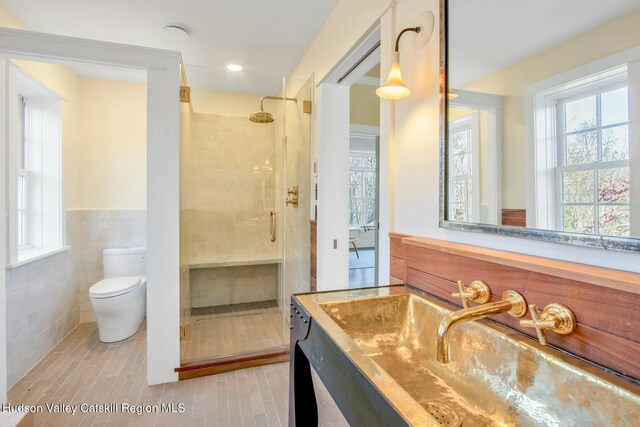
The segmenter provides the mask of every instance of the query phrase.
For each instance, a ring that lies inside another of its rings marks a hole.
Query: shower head
[[[274,121],[273,117],[271,113],[265,112],[261,107],[261,110],[256,112],[252,113],[249,118],[250,121],[256,123],[270,123]]]
[[[274,121],[273,115],[269,112],[265,112],[263,106],[263,102],[265,99],[282,100],[297,102],[297,98],[285,98],[279,97],[265,96],[260,99],[260,111],[255,112],[250,115],[249,120],[255,123],[270,123]]]

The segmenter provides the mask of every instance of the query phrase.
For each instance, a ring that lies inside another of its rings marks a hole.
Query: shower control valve
[[[297,208],[298,206],[298,186],[296,185],[297,186],[293,186],[287,190],[287,195],[290,196],[286,198],[285,203],[287,206],[291,205],[292,207]]]

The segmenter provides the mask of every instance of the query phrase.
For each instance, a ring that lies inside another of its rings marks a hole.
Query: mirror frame
[[[447,193],[446,177],[447,151],[446,143],[448,131],[448,101],[447,97],[448,89],[448,5],[451,0],[440,0],[440,43],[439,96],[439,185],[440,189],[439,200],[439,227],[452,230],[461,231],[477,232],[496,235],[544,241],[597,248],[609,250],[617,250],[635,252],[640,252],[640,238],[595,235],[549,230],[510,226],[450,221],[446,219]]]

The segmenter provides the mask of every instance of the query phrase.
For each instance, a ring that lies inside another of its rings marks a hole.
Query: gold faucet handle
[[[469,300],[482,304],[488,302],[491,297],[491,292],[487,284],[479,280],[471,282],[470,286],[465,288],[463,281],[457,281],[457,284],[459,291],[458,293],[452,293],[451,296],[455,298],[461,298],[463,308],[469,308]]]
[[[569,334],[575,330],[577,323],[573,312],[565,306],[557,303],[553,303],[546,306],[541,314],[535,304],[529,305],[532,320],[520,320],[520,326],[530,328],[535,328],[539,341],[541,345],[548,345],[548,341],[546,337],[545,331],[548,330],[561,335]]]

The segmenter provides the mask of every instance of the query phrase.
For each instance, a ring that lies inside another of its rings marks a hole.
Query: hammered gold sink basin
[[[587,363],[549,348],[538,345],[534,340],[486,321],[471,322],[455,326],[451,333],[451,360],[447,365],[436,362],[436,332],[439,321],[452,309],[447,305],[408,290],[392,291],[388,296],[363,297],[355,292],[322,294],[305,303],[315,302],[320,309],[314,319],[321,324],[328,325],[326,316],[339,327],[334,332],[336,341],[364,372],[370,376],[382,394],[387,394],[393,404],[394,387],[402,389],[436,420],[436,425],[456,426],[637,426],[640,419],[639,387],[629,381],[621,379]],[[382,381],[388,375],[393,381]]]

